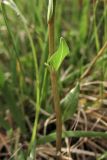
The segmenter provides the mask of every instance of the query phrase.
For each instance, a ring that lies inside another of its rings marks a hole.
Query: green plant
[[[73,139],[71,148],[76,146],[75,139],[78,145],[79,139],[83,142],[79,149],[86,151],[84,148],[84,142],[88,152],[94,154],[95,149],[98,154],[99,159],[106,159],[107,154],[102,152],[107,149],[107,147],[102,147],[105,142],[107,137],[106,128],[105,103],[106,105],[106,84],[107,74],[106,70],[107,62],[106,64],[107,57],[106,53],[107,43],[107,23],[106,19],[107,15],[107,9],[106,0],[102,1],[89,1],[81,0],[77,1],[51,0],[42,2],[38,0],[27,1],[19,0],[2,0],[0,7],[0,133],[1,139],[6,137],[5,145],[3,141],[0,145],[4,147],[7,146],[6,151],[10,158],[14,160],[20,159],[23,160],[27,159],[30,160],[38,159],[38,156],[42,157],[39,153],[39,149],[44,148],[43,155],[45,155],[45,148],[48,144],[46,143],[51,143],[52,151],[55,150],[55,141],[56,143],[56,151],[54,155],[52,155],[58,159],[71,157],[71,153],[75,160],[75,158],[78,153],[74,154],[72,149],[70,152],[69,140]],[[87,159],[91,157],[79,154],[77,159]],[[96,105],[101,106],[100,110],[93,110]],[[0,153],[0,159],[8,159],[7,156],[3,156]],[[102,138],[102,144],[99,146],[99,138]],[[28,145],[23,150],[24,142]],[[48,6],[47,22],[46,19],[46,12]],[[93,148],[96,146],[100,147],[98,150]],[[60,67],[63,60],[64,60],[62,68]],[[7,143],[7,138],[12,142]],[[87,136],[87,142],[83,139]],[[50,120],[52,116],[55,119]],[[2,147],[1,147],[0,151],[2,154]],[[52,100],[51,93],[52,92],[53,99]],[[74,125],[78,120],[78,124]],[[64,148],[67,150],[65,154]],[[79,101],[79,109],[78,106],[78,99]],[[94,128],[94,131],[89,130]],[[92,147],[94,142],[96,144]],[[89,150],[92,149],[93,153]],[[64,125],[64,131],[62,128]],[[43,131],[46,131],[44,135]],[[56,51],[56,46],[58,46]],[[91,145],[91,140],[93,140]]]
[[[55,70],[55,68],[51,69],[50,73],[51,77],[52,93],[54,102],[54,106],[56,117],[56,131],[57,135],[56,142],[56,148],[57,152],[56,155],[57,159],[61,159],[61,146],[62,130],[62,124],[61,115],[60,100],[58,88],[57,81],[57,74]],[[49,36],[49,54],[52,55],[53,55],[54,51],[55,51],[54,44],[54,23],[55,9],[56,1],[54,0],[49,0],[48,11],[48,30],[49,34],[48,32]],[[52,61],[51,59],[50,61]],[[56,65],[55,66],[56,68]]]
[[[57,154],[56,152],[57,159],[61,159],[61,149],[62,131],[62,121],[64,121],[75,113],[78,102],[79,88],[78,84],[77,86],[74,90],[74,91],[72,90],[65,98],[62,103],[64,102],[66,104],[62,105],[65,106],[62,108],[60,103],[60,99],[58,87],[57,78],[57,73],[61,64],[64,59],[69,53],[69,49],[64,39],[65,38],[61,38],[60,40],[60,44],[58,49],[55,53],[54,40],[54,27],[55,9],[56,1],[52,0],[49,0],[48,11],[48,16],[47,16],[48,21],[49,39],[49,52],[50,56],[48,60],[48,65],[51,77],[52,92],[54,104],[54,108],[56,116],[56,146]],[[70,111],[71,109],[71,113]]]

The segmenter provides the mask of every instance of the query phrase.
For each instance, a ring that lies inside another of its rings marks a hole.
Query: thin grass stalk
[[[33,57],[34,63],[35,72],[36,76],[36,81],[35,86],[36,96],[35,111],[35,118],[34,123],[33,130],[31,138],[30,143],[28,150],[28,154],[30,154],[30,157],[34,157],[32,159],[37,156],[36,155],[36,154],[35,150],[36,146],[37,130],[39,117],[40,109],[40,85],[39,70],[37,58],[37,54],[32,38],[26,23],[24,23],[25,29],[27,33],[30,43],[32,50]]]
[[[94,12],[94,29],[95,39],[95,43],[97,51],[98,52],[100,48],[100,45],[98,32],[96,20],[96,14],[97,8],[99,1],[97,0],[95,4],[96,5],[92,7],[95,7],[93,8]]]
[[[33,130],[30,143],[28,151],[29,154],[30,152],[31,156],[31,157],[35,157],[36,156],[35,151],[36,143],[37,133],[37,129],[39,117],[40,109],[40,84],[39,71],[37,59],[37,54],[33,41],[28,28],[26,23],[24,23],[25,29],[26,31],[31,45],[33,57],[35,70],[36,78],[35,89],[36,93],[36,97],[35,110],[35,118]]]
[[[107,139],[107,132],[103,132],[91,131],[81,131],[77,130],[79,131],[63,131],[62,136],[62,138],[67,138],[65,137],[72,138],[74,137],[77,138],[85,137],[90,138],[101,138],[99,139],[103,138],[101,139]],[[37,144],[42,145],[43,144],[52,142],[56,140],[56,133],[52,133],[52,134],[47,135],[43,137],[42,137],[39,139],[38,140]]]
[[[54,108],[56,116],[56,136],[57,134],[56,139],[56,152],[57,150],[56,156],[58,160],[61,159],[61,147],[62,131],[62,123],[60,103],[60,99],[59,94],[57,80],[57,75],[56,71],[50,71],[51,80],[52,90],[53,100],[54,104]],[[48,18],[48,28],[49,44],[49,54],[51,55],[55,52],[54,41],[54,24],[55,8],[56,2],[57,1],[53,0],[53,11],[52,16],[49,20]]]

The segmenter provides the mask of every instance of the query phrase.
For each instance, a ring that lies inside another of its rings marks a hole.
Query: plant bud
[[[47,21],[48,23],[50,21],[53,15],[53,5],[54,1],[53,3],[54,0],[49,0],[48,8]]]

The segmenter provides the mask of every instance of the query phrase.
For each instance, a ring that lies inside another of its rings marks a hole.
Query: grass
[[[61,0],[56,3],[55,26],[55,41],[48,42],[48,31],[47,18],[48,2],[35,0],[26,2],[23,0],[14,0],[15,6],[10,0],[11,4],[7,5],[2,3],[0,5],[0,139],[1,143],[0,154],[0,159],[22,159],[20,160],[29,159],[40,159],[54,157],[47,153],[46,144],[50,146],[50,150],[56,148],[55,142],[57,123],[58,115],[55,120],[53,105],[51,84],[56,82],[50,79],[50,75],[48,69],[45,64],[48,63],[48,45],[55,42],[55,50],[53,47],[52,52],[57,50],[59,43],[60,37],[64,37],[70,49],[70,55],[66,57],[62,65],[58,71],[57,88],[58,97],[60,97],[62,101],[68,95],[72,88],[75,88],[77,81],[81,80],[80,86],[80,90],[78,107],[75,113],[70,117],[66,114],[69,118],[63,122],[63,127],[62,134],[63,138],[62,145],[62,152],[63,158],[84,159],[91,157],[91,159],[102,159],[103,155],[106,160],[106,146],[103,145],[107,143],[106,126],[107,121],[106,116],[106,86],[107,73],[106,69],[107,63],[106,47],[107,35],[107,24],[106,19],[107,13],[106,0],[103,1],[99,0],[91,2],[83,0],[77,1],[67,1]],[[82,150],[80,155],[78,152],[74,153],[70,152],[70,147]],[[85,156],[86,150],[89,153],[97,153],[93,156],[89,155]],[[39,146],[42,145],[44,151],[42,155]],[[99,138],[102,138],[102,143],[99,142]],[[60,136],[59,139],[61,138],[61,132],[59,131]],[[53,102],[56,103],[56,97]],[[70,103],[72,108],[74,104]],[[72,101],[71,97],[68,101]],[[63,149],[67,150],[64,153]],[[44,133],[46,130],[46,136]],[[82,137],[88,137],[86,139]]]

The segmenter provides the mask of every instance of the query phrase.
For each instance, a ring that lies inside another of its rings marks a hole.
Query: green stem
[[[35,70],[36,76],[36,85],[35,83],[36,97],[35,112],[35,119],[34,124],[33,131],[29,147],[28,151],[30,154],[30,151],[33,156],[31,157],[35,157],[35,145],[36,145],[35,141],[37,137],[37,129],[39,117],[40,109],[40,84],[39,75],[39,71],[37,59],[37,55],[35,47],[31,36],[27,26],[26,23],[24,23],[26,31],[28,35],[29,40],[31,45],[33,56]]]
[[[57,73],[55,71],[51,71],[50,74],[51,78],[52,92],[54,104],[54,108],[56,116],[56,141],[57,159],[61,159],[61,147],[62,131],[62,123],[60,103],[60,99],[59,94],[57,80]],[[48,26],[49,42],[49,54],[51,55],[53,54],[55,50],[54,49],[54,23],[55,7],[55,0],[53,2],[53,13],[50,19],[48,19]]]
[[[34,159],[35,155],[36,157],[35,150],[36,145],[37,131],[38,123],[39,119],[40,107],[40,86],[39,71],[37,59],[37,55],[35,47],[31,36],[27,26],[25,22],[24,24],[25,28],[30,42],[32,50],[34,63],[36,78],[35,89],[36,93],[36,97],[35,110],[35,117],[33,130],[30,143],[28,150],[28,154],[30,154],[30,157],[34,157],[31,159]]]
[[[29,39],[32,51],[34,63],[35,72],[36,76],[36,85],[35,83],[36,96],[35,111],[35,119],[34,123],[33,132],[32,134],[30,143],[28,151],[30,153],[31,151],[32,156],[35,157],[35,143],[36,145],[35,141],[37,137],[37,127],[39,118],[40,108],[40,86],[39,75],[39,71],[37,57],[37,53],[34,45],[33,40],[30,33],[26,22],[25,19],[21,13],[19,11],[20,16],[25,28],[27,34]]]

